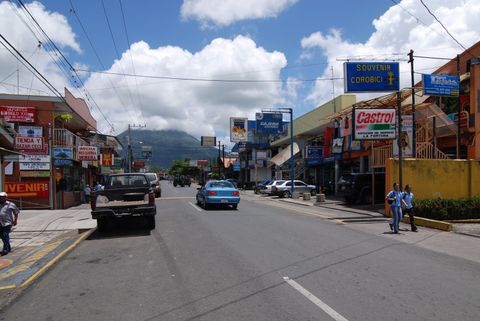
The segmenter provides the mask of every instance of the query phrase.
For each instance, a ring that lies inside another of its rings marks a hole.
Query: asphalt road
[[[0,315],[0,320],[222,320],[478,320],[480,308],[480,263],[447,255],[378,235],[311,215],[301,215],[301,209],[293,210],[279,203],[274,205],[244,197],[237,210],[225,208],[205,211],[194,204],[195,188],[174,188],[163,181],[162,198],[158,200],[157,228],[150,232],[134,222],[121,222],[105,235],[95,233],[41,278]]]

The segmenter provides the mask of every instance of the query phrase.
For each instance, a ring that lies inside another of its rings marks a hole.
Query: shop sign
[[[114,165],[114,155],[111,153],[102,153],[101,156],[101,166],[110,166]]]
[[[374,92],[391,92],[399,90],[399,62],[346,62],[344,65],[344,79],[345,93]]]
[[[101,166],[100,169],[100,173],[103,174],[110,174],[111,170],[112,169],[108,166]]]
[[[49,153],[48,147],[48,143],[44,143],[43,145],[43,149],[18,149],[18,151],[24,154],[33,155],[48,155]]]
[[[145,166],[145,161],[143,160],[134,160],[133,163],[133,167],[136,168],[144,168]]]
[[[208,160],[197,160],[197,166],[201,167],[204,166],[208,166]]]
[[[447,96],[454,96],[458,97],[460,89],[460,81],[458,76],[454,76],[433,74],[422,74],[423,87],[424,87],[423,91],[424,95]]]
[[[53,155],[55,159],[73,159],[73,148],[68,148],[56,147],[54,148],[53,149]]]
[[[306,149],[306,162],[307,166],[316,166],[321,164],[323,159],[323,147],[319,146],[307,146]]]
[[[78,160],[86,161],[97,160],[98,158],[97,147],[93,146],[78,146],[77,149],[77,156]]]
[[[50,170],[50,162],[46,163],[46,162],[25,163],[21,162],[19,165],[19,169],[22,170]]]
[[[49,177],[51,173],[49,172],[51,171],[20,171],[20,177]]]
[[[48,155],[24,155],[26,156],[22,158],[18,161],[21,163],[50,163],[50,156]]]
[[[353,125],[353,140],[391,140],[396,138],[396,109],[355,109],[352,111]]]
[[[350,150],[353,151],[360,151],[362,149],[362,145],[360,140],[353,140],[352,136],[350,136]]]
[[[246,118],[239,118],[231,117],[230,120],[230,138],[231,142],[246,142],[248,139],[248,119]]]
[[[18,197],[37,197],[48,198],[49,194],[49,181],[43,182],[5,182],[5,190],[9,197],[13,198]]]
[[[43,127],[39,126],[24,126],[22,125],[18,127],[18,132],[19,136],[36,137],[43,137]]]
[[[208,146],[212,147],[216,146],[216,137],[214,136],[201,136],[201,146]]]
[[[240,163],[238,162],[236,163],[234,163],[233,166],[233,171],[236,172],[240,172],[241,166],[240,168]]]
[[[283,115],[280,113],[256,113],[256,132],[259,134],[279,134],[283,133]]]
[[[0,117],[4,118],[6,122],[24,122],[33,123],[35,115],[35,108],[30,107],[8,106],[0,106]]]
[[[20,150],[18,149],[31,150],[43,150],[44,148],[44,138],[42,137],[34,137],[20,136],[16,136],[15,139],[15,149]]]
[[[344,138],[334,138],[332,144],[332,152],[333,154],[337,154],[342,153],[343,149],[343,146]]]
[[[54,166],[59,167],[68,167],[73,166],[73,160],[65,159],[55,159],[54,162]]]

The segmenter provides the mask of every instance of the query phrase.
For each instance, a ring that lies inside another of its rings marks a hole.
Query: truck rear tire
[[[147,216],[146,218],[146,222],[147,228],[151,230],[155,229],[156,225],[155,218],[155,216]]]
[[[102,233],[106,232],[108,224],[107,218],[105,217],[101,217],[97,219],[97,230],[101,233]]]

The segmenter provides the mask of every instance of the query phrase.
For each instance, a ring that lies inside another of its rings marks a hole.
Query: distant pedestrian
[[[84,189],[85,203],[87,203],[88,204],[90,200],[91,189],[89,185],[87,184]]]
[[[2,240],[3,244],[3,249],[1,252],[2,256],[6,255],[11,251],[10,238],[9,234],[10,234],[12,226],[17,225],[19,210],[15,204],[6,200],[8,196],[6,192],[0,192],[0,236]]]
[[[393,220],[389,223],[390,227],[394,234],[398,234],[399,230],[399,225],[401,218],[401,200],[402,194],[400,190],[399,189],[399,184],[395,182],[393,185],[393,190],[392,190],[387,194],[386,199],[386,200],[391,207],[392,219]]]
[[[415,224],[413,206],[412,201],[414,196],[410,186],[406,184],[405,188],[404,193],[403,191],[401,202],[402,200],[402,206],[407,214],[409,215],[410,223],[412,232],[417,232],[417,228]]]
[[[99,191],[103,190],[103,185],[99,183],[97,183],[94,188],[94,191]]]

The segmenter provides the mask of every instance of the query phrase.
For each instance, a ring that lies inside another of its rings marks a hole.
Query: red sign
[[[49,181],[43,182],[5,182],[5,190],[7,193],[9,198],[20,197],[37,197],[48,198],[49,194]]]
[[[114,155],[111,153],[102,153],[101,158],[101,166],[110,166],[114,165]]]
[[[145,166],[145,161],[143,160],[134,160],[133,165],[134,168],[144,168]]]
[[[77,159],[79,160],[88,161],[97,160],[97,147],[93,146],[79,146],[77,149]]]
[[[208,160],[197,160],[197,166],[202,167],[208,166]]]
[[[0,106],[0,117],[4,118],[8,122],[24,122],[33,123],[35,114],[35,108],[29,107],[7,106]]]
[[[49,153],[48,147],[48,143],[44,143],[44,148],[39,150],[27,149],[18,149],[18,151],[24,154],[31,155],[48,155]]]
[[[15,148],[17,149],[38,150],[43,150],[44,148],[44,138],[42,137],[34,137],[20,136],[16,136],[15,139]]]

